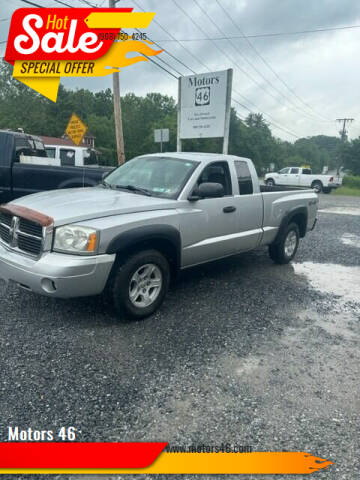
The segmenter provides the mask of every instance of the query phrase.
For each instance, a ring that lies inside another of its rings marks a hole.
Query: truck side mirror
[[[195,201],[204,198],[216,198],[223,197],[225,193],[223,185],[219,183],[209,182],[204,182],[194,189],[192,193],[188,198],[189,201]]]

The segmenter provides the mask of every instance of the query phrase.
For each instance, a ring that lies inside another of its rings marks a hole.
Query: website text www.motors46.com
[[[198,444],[200,445],[166,445],[165,451],[169,453],[252,453],[252,446],[246,445],[242,445],[227,443],[222,443],[218,445]]]

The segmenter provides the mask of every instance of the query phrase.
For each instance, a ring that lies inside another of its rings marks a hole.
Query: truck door
[[[287,176],[288,181],[287,185],[295,186],[299,186],[300,184],[300,168],[296,167],[297,168],[293,167],[290,170],[289,174]]]
[[[17,146],[12,172],[13,193],[14,199],[26,195],[43,191],[57,189],[63,182],[72,180],[72,174],[69,169],[58,166],[53,166],[30,164],[20,163],[20,153],[24,150],[20,143],[23,141],[22,137],[16,137],[15,141]],[[73,165],[75,153],[73,149],[69,149],[65,148],[60,151],[60,157],[62,165]],[[79,185],[81,180],[81,174],[74,168],[74,184],[78,184],[75,175],[80,177]]]
[[[280,170],[278,175],[276,178],[276,184],[284,185],[288,185],[288,180],[290,169],[289,167],[285,168],[282,168],[284,169]]]
[[[228,162],[221,161],[211,163],[205,167],[197,179],[194,188],[205,182],[211,182],[223,184],[225,196],[220,198],[203,198],[189,204],[193,213],[186,213],[180,217],[180,226],[182,234],[183,243],[182,248],[182,266],[189,266],[236,253],[239,249],[238,230],[239,223],[238,218],[239,212],[235,204],[229,167]]]

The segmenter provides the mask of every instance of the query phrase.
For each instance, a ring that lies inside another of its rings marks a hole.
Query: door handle
[[[236,211],[236,207],[234,206],[226,206],[228,207],[224,207],[223,210],[224,213],[230,213]]]

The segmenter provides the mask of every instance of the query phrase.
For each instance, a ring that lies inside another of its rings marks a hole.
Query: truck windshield
[[[193,161],[167,157],[148,156],[150,157],[137,157],[127,162],[118,168],[105,178],[104,184],[112,188],[123,188],[141,194],[141,189],[152,195],[167,198],[177,198],[182,189],[196,167],[199,163]]]

